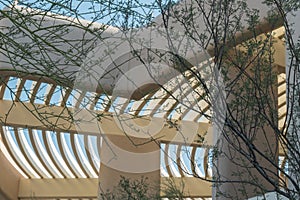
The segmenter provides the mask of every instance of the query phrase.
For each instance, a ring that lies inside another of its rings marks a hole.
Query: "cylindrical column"
[[[150,199],[158,196],[160,191],[160,151],[159,144],[153,141],[149,142],[149,139],[138,138],[123,136],[110,135],[103,138],[100,157],[101,161],[99,178],[100,196],[108,192],[109,191],[113,193],[119,198],[124,198],[126,197],[117,195],[126,195],[124,187],[133,194],[142,188],[146,188],[144,195]],[[124,186],[124,180],[129,181],[129,185]],[[140,189],[134,189],[136,183]]]
[[[286,33],[287,40],[286,61],[287,100],[287,116],[288,120],[287,129],[287,133],[289,142],[289,146],[287,148],[289,156],[288,161],[290,178],[288,180],[288,186],[290,190],[290,195],[295,199],[300,199],[300,192],[299,190],[300,186],[299,157],[298,157],[300,150],[300,143],[299,139],[300,135],[300,95],[300,74],[299,70],[300,66],[300,61],[299,63],[300,56],[298,50],[299,50],[300,24],[300,9],[291,13],[289,13],[288,18],[288,25]]]
[[[16,200],[18,199],[19,185],[20,178],[23,177],[17,171],[9,162],[6,158],[0,148],[0,199],[6,199]]]
[[[227,71],[225,74],[227,97],[226,96],[227,112],[224,128],[218,139],[218,143],[214,152],[216,159],[214,163],[214,177],[217,184],[213,188],[213,199],[246,199],[263,194],[274,189],[273,184],[277,184],[277,170],[276,166],[278,158],[278,146],[276,133],[274,127],[277,127],[277,87],[275,87],[277,71],[275,65],[274,67],[265,60],[270,53],[264,55],[252,56],[245,54],[242,49],[235,49],[235,51],[229,52],[225,67]],[[259,52],[259,49],[254,50]]]

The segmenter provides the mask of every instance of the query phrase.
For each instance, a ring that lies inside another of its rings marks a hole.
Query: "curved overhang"
[[[209,45],[204,49],[186,35],[184,25],[176,20],[176,15],[169,13],[173,17],[168,18],[168,27],[164,27],[163,17],[157,17],[152,26],[122,32],[117,28],[67,17],[17,6],[7,10],[5,18],[0,21],[1,33],[6,35],[7,45],[1,52],[1,71],[18,71],[28,74],[35,74],[41,76],[50,77],[62,85],[71,87],[78,84],[86,90],[93,92],[112,94],[119,78],[131,70],[142,65],[153,69],[153,62],[167,67],[160,68],[155,72],[147,69],[149,76],[144,78],[143,87],[135,88],[136,87],[123,88],[124,94],[133,93],[131,98],[138,99],[155,90],[182,71],[186,71],[192,66],[196,66],[214,56],[215,50]],[[267,6],[258,0],[247,1],[249,8],[257,11],[261,21],[256,27],[255,35],[269,32],[283,25],[280,17],[276,17],[276,13],[271,13]],[[240,22],[245,31],[237,32],[235,42],[229,41],[227,45],[235,46],[253,37],[253,31],[249,30],[248,23],[243,16]],[[197,27],[197,31],[207,35],[205,20],[196,14],[193,20]],[[189,0],[179,2],[174,9],[186,9],[186,5],[193,7],[194,1]],[[170,58],[175,56],[185,60],[179,60],[180,64],[169,63]],[[28,21],[18,21],[18,15],[26,16]],[[9,37],[10,33],[15,33],[14,38]],[[55,31],[55,37],[50,35]],[[29,50],[34,53],[26,54]],[[93,71],[90,75],[88,71]]]

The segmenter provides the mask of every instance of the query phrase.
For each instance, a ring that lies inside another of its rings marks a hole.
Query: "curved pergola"
[[[70,179],[74,178],[79,179],[91,179],[98,178],[98,174],[100,166],[100,155],[99,148],[101,148],[102,139],[96,130],[88,130],[79,133],[73,125],[69,115],[72,109],[79,108],[86,97],[95,103],[90,105],[90,109],[103,114],[103,126],[108,128],[116,126],[111,111],[116,103],[110,103],[108,95],[87,92],[87,93],[63,87],[41,78],[27,77],[28,76],[21,77],[17,74],[8,73],[8,75],[3,77],[0,93],[2,116],[3,120],[7,114],[7,117],[1,127],[1,142],[3,146],[2,150],[9,161],[25,179],[59,179],[59,178]],[[166,155],[162,154],[161,173],[162,177],[187,177],[192,176],[207,177],[211,176],[210,170],[206,167],[208,159],[209,149],[204,147],[199,147],[196,143],[188,146],[179,141],[172,144],[169,143],[176,134],[176,127],[165,127],[157,137],[161,139],[161,151],[166,153]],[[134,109],[133,116],[141,116],[140,122],[146,122],[150,119],[143,119],[143,116],[147,116],[149,111],[161,115],[160,107],[165,107],[164,116],[174,121],[185,116],[192,116],[194,120],[199,121],[201,118],[197,113],[193,114],[186,111],[180,117],[176,113],[173,118],[169,116],[178,103],[171,98],[162,89],[140,100],[130,104],[133,107],[140,107],[140,109]],[[198,133],[203,135],[209,127],[209,123],[201,121],[199,125]],[[109,132],[106,134],[112,134],[123,135],[122,130],[117,129],[113,133]],[[184,153],[188,149],[192,156],[186,159]],[[151,97],[159,101],[145,102]],[[62,123],[53,117],[60,115]],[[166,107],[167,102],[174,102]],[[175,87],[174,92],[181,90]],[[187,94],[193,92],[188,89]],[[123,108],[128,109],[129,104]],[[204,107],[208,111],[208,108]]]
[[[91,88],[87,90],[73,89],[74,79],[74,65],[63,66],[62,70],[54,71],[52,75],[48,77],[38,72],[46,66],[38,65],[25,71],[14,64],[10,65],[7,55],[2,49],[2,55],[0,92],[0,118],[1,122],[0,137],[1,152],[0,157],[0,173],[6,173],[8,178],[0,180],[0,194],[9,199],[28,199],[32,198],[43,199],[96,199],[97,195],[101,156],[100,149],[103,144],[103,135],[93,127],[85,126],[80,131],[72,119],[72,114],[84,107],[99,117],[104,133],[109,135],[120,136],[124,135],[124,130],[120,129],[113,117],[117,106],[120,113],[126,113],[133,118],[137,118],[138,124],[147,124],[151,117],[164,119],[165,124],[163,129],[153,137],[159,141],[161,150],[160,167],[161,185],[166,182],[168,178],[175,177],[176,184],[180,184],[180,180],[184,180],[190,196],[186,196],[196,199],[209,199],[211,195],[211,184],[194,177],[206,178],[213,176],[209,163],[210,146],[212,139],[211,124],[204,116],[210,113],[210,107],[202,97],[203,89],[193,82],[193,77],[187,73],[170,77],[164,86],[171,92],[166,92],[164,88],[150,87],[143,88],[143,96],[133,100],[120,97],[115,98],[107,87],[103,90]],[[282,40],[284,32],[283,26],[275,30],[270,29],[262,30],[266,32],[274,31],[274,39],[278,41],[274,67],[278,67],[278,100],[279,126],[283,127],[286,114],[286,84],[284,68],[284,46]],[[207,143],[201,145],[196,141],[197,137],[192,138],[188,144],[184,143],[182,139],[176,137],[178,131],[174,123],[179,124],[189,123],[196,124],[196,136],[202,135]],[[188,107],[181,104],[171,96],[177,94],[196,100]],[[267,13],[258,1],[249,1],[249,5],[260,10],[263,17]],[[68,37],[73,38],[86,33],[75,27]],[[201,72],[202,68],[211,64],[212,60],[204,62],[202,61],[194,68]],[[109,37],[117,33],[117,29],[110,27],[104,35]],[[69,43],[55,50],[59,51],[66,47],[74,45]],[[284,153],[281,149],[281,161],[284,166]],[[59,24],[64,23],[65,18],[61,16],[61,21],[55,22]],[[86,37],[92,38],[93,34],[88,33]],[[3,23],[10,24],[9,19]],[[185,84],[190,87],[179,87]],[[104,83],[109,85],[111,79],[107,79],[109,83]],[[190,86],[185,80],[189,80]],[[176,112],[179,108],[181,112]],[[159,17],[155,20],[159,21]],[[169,84],[173,82],[177,84]]]

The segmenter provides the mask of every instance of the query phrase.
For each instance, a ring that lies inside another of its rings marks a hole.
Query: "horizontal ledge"
[[[20,182],[19,195],[17,196],[21,199],[29,199],[36,198],[40,199],[47,198],[96,198],[98,194],[98,178],[81,178],[79,179],[22,179]],[[211,197],[211,183],[194,177],[177,177],[171,179],[167,177],[161,177],[161,195],[164,195],[163,191],[166,185],[171,183],[179,189],[184,185],[183,191],[185,197]]]
[[[35,104],[20,102],[15,102],[7,100],[0,100],[0,124],[7,126],[11,126],[19,128],[29,128],[41,130],[86,134],[99,135],[114,135],[138,137],[140,133],[143,138],[150,138],[159,141],[185,144],[192,145],[202,145],[196,140],[199,140],[199,135],[203,136],[208,145],[212,142],[212,134],[210,130],[210,124],[206,123],[187,121],[178,121],[175,126],[161,118],[137,117],[133,116],[115,117],[110,113],[97,111],[93,111],[93,115],[89,114],[89,111],[85,110],[78,112],[71,108],[56,106],[50,106],[39,104]],[[99,116],[99,120],[94,117],[95,113]],[[147,135],[149,132],[153,132],[153,134]],[[74,121],[78,121],[75,125]],[[149,125],[150,121],[153,125]]]

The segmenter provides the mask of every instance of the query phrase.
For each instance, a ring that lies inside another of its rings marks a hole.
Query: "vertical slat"
[[[172,174],[168,160],[169,156],[168,153],[169,149],[169,145],[167,142],[165,145],[164,156],[165,154],[164,159],[164,160],[167,172],[168,172],[169,176],[169,177],[173,177],[173,174]]]
[[[176,157],[176,161],[181,178],[182,177],[184,177],[184,170],[182,166],[182,162],[184,161],[181,161],[181,155],[180,157],[182,145],[178,145],[176,155],[177,159]]]
[[[61,132],[57,132],[56,136],[58,144],[59,149],[61,153],[62,157],[65,162],[67,166],[71,172],[75,177],[76,178],[80,177],[80,175],[75,172],[75,171],[69,162],[69,160],[67,158],[62,146],[61,137],[62,132],[61,134]]]
[[[98,174],[98,172],[96,166],[95,167],[93,160],[92,162],[92,158],[89,150],[88,135],[84,135],[84,142],[86,150],[87,156],[87,157],[91,165],[93,170],[94,170],[95,174],[99,175]]]
[[[52,162],[58,170],[60,173],[61,175],[62,173],[63,178],[66,178],[67,176],[62,170],[59,166],[55,159],[54,158],[51,152],[46,136],[46,132],[44,131],[42,132],[43,136],[43,140],[46,148],[46,150]]]
[[[55,177],[51,170],[48,167],[42,158],[40,154],[40,152],[37,147],[36,143],[33,137],[32,129],[28,129],[30,138],[32,144],[33,150],[34,148],[35,153],[43,166],[49,174],[53,177]]]
[[[40,79],[38,82],[36,82],[33,88],[32,93],[30,97],[30,103],[34,103],[35,99],[36,99],[36,95],[38,91],[39,87],[40,88],[41,83]]]
[[[56,87],[58,86],[54,85],[56,84],[52,85],[48,93],[47,95],[46,93],[45,105],[49,105],[54,92]]]
[[[74,154],[78,164],[79,164],[80,168],[84,174],[85,176],[90,178],[90,176],[87,172],[85,168],[83,166],[78,154],[78,152],[75,145],[76,145],[75,142],[74,134],[69,135],[71,136],[71,144],[73,151]]]
[[[7,84],[9,80],[10,77],[9,76],[1,77],[0,75],[1,80],[0,85],[1,83],[0,94],[0,99],[3,99],[5,90],[7,86]]]
[[[2,138],[2,140],[10,156],[19,168],[19,169],[23,170],[22,171],[27,177],[32,178],[25,168],[23,167],[15,157],[10,148],[8,144],[8,141],[7,141],[5,136],[4,133],[2,125],[0,131]]]
[[[20,83],[18,85],[17,90],[15,96],[15,101],[18,102],[20,101],[21,92],[22,92],[24,85],[26,81],[26,79],[22,78],[24,79],[20,79]]]
[[[23,155],[26,160],[30,166],[34,171],[39,176],[42,178],[45,178],[34,165],[29,158],[24,149],[24,146],[23,146],[20,138],[19,135],[20,134],[17,128],[15,127],[14,126],[14,131],[17,142],[21,152],[22,152]]]

